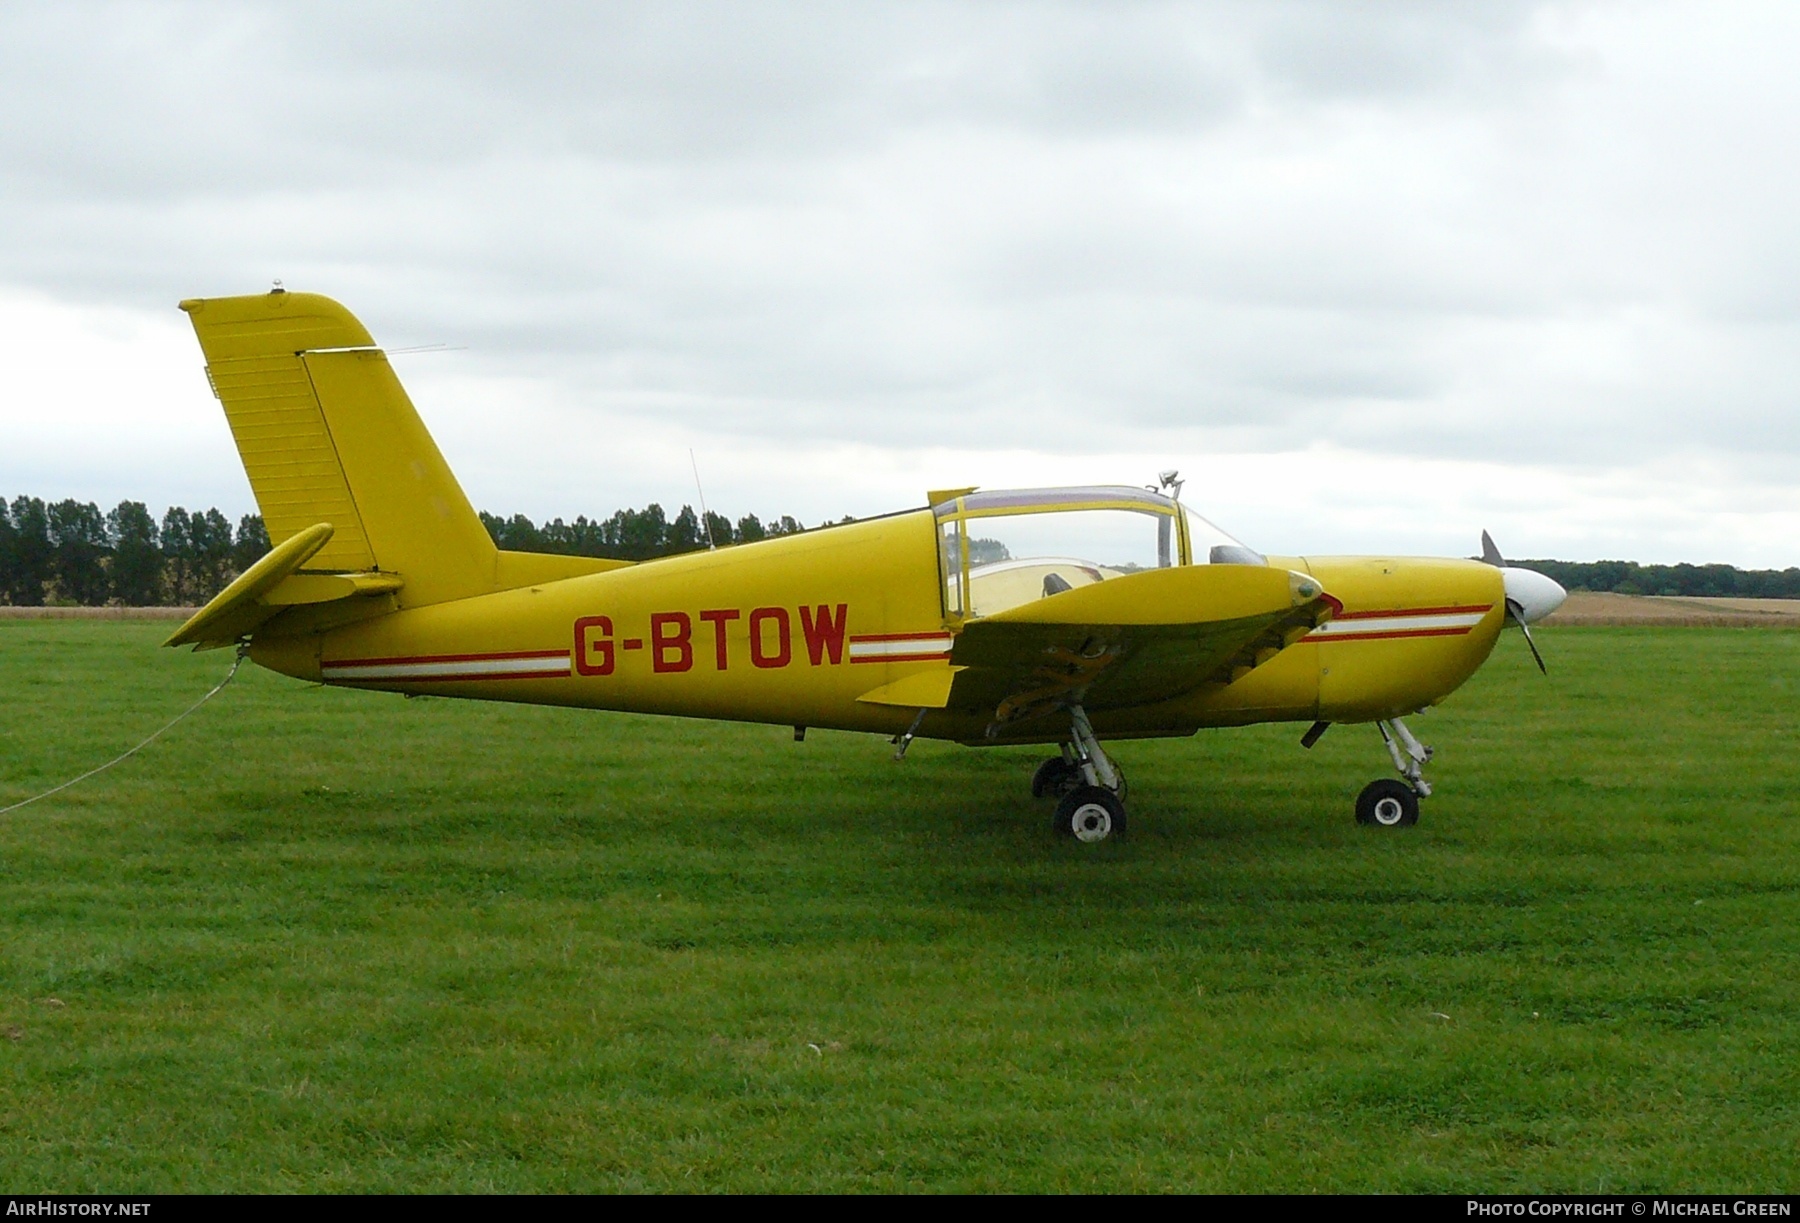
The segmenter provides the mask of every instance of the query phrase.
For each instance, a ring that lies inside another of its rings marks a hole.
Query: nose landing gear
[[[1371,783],[1359,794],[1356,804],[1357,823],[1389,828],[1411,826],[1418,821],[1420,799],[1431,795],[1431,786],[1422,773],[1422,766],[1433,757],[1433,749],[1420,743],[1399,717],[1378,721],[1377,725],[1396,769],[1406,781],[1383,779]]]

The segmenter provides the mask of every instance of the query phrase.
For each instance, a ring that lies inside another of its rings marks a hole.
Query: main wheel
[[[1121,836],[1125,833],[1126,819],[1124,804],[1112,792],[1100,787],[1081,785],[1062,798],[1058,804],[1054,820],[1055,830],[1062,835],[1070,836],[1084,843],[1094,843]]]
[[[1059,756],[1042,762],[1034,774],[1031,784],[1031,792],[1034,798],[1062,797],[1084,781],[1079,767]]]
[[[1415,825],[1419,816],[1419,797],[1409,785],[1394,779],[1381,779],[1371,783],[1362,790],[1356,802],[1356,816],[1358,823],[1383,827],[1401,827]]]

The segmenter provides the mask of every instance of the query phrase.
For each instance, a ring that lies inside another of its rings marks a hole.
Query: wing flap
[[[934,667],[908,676],[865,693],[857,698],[858,702],[914,708],[945,708],[949,702],[955,677],[961,668],[951,667]]]

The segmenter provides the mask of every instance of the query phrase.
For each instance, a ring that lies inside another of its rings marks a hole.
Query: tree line
[[[217,508],[194,512],[171,506],[158,521],[142,502],[124,501],[110,511],[71,499],[50,503],[26,495],[10,501],[0,500],[0,603],[18,606],[59,605],[191,606],[204,603],[269,550],[270,541],[260,515],[242,515],[235,528]],[[501,549],[642,560],[797,533],[806,528],[790,515],[764,521],[752,513],[733,521],[717,512],[698,514],[686,504],[671,518],[658,502],[640,509],[621,509],[605,519],[552,519],[540,525],[521,513],[504,518],[484,512],[479,517]],[[1652,595],[1800,598],[1800,568],[1749,571],[1722,564],[1643,565],[1626,561],[1579,562],[1532,560],[1516,562],[1553,578],[1569,589]]]
[[[20,496],[8,503],[0,499],[0,603],[18,606],[61,605],[191,605],[204,602],[270,549],[261,516],[244,515],[235,529],[217,508],[192,513],[180,506],[169,507],[159,523],[142,502],[123,501],[109,513],[72,499],[48,503],[36,497]]]
[[[1627,561],[1570,562],[1557,560],[1523,560],[1510,563],[1542,572],[1568,589],[1659,596],[1782,598],[1800,598],[1800,566],[1777,570],[1744,570],[1725,564],[1644,565]]]
[[[93,503],[22,496],[0,502],[0,606],[194,606],[206,602],[271,548],[261,515],[242,515],[235,528],[217,508],[191,512],[180,506],[170,507],[158,522],[143,502],[125,501],[106,513]],[[483,512],[479,516],[498,546],[505,549],[640,560],[796,533],[806,528],[786,514],[765,523],[753,513],[733,521],[715,512],[700,516],[686,504],[671,518],[659,503],[641,509],[622,509],[605,519],[553,519],[540,526],[521,513],[505,518]]]
[[[672,520],[661,505],[653,502],[641,510],[623,508],[604,520],[578,516],[571,524],[558,517],[539,526],[522,513],[504,519],[482,511],[479,516],[499,547],[505,550],[567,554],[636,561],[798,533],[806,528],[787,514],[766,523],[753,513],[740,518],[735,522],[716,512],[697,514],[690,505],[683,505]]]

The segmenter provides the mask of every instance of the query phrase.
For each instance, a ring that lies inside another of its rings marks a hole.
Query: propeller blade
[[[1510,597],[1506,602],[1507,619],[1519,627],[1542,674],[1547,675],[1547,668],[1531,634],[1529,627],[1523,617],[1523,607]]]
[[[1520,621],[1521,630],[1541,673],[1547,676],[1547,668],[1531,634],[1529,627]]]
[[[1484,529],[1481,534],[1482,551],[1481,560],[1489,565],[1500,568],[1506,568],[1506,562],[1495,545],[1489,533]]]
[[[1480,561],[1501,570],[1505,592],[1506,620],[1520,628],[1540,672],[1547,675],[1547,668],[1531,634],[1528,621],[1541,619],[1555,611],[1566,598],[1566,592],[1560,584],[1537,571],[1508,565],[1487,530],[1481,532],[1482,555]]]

